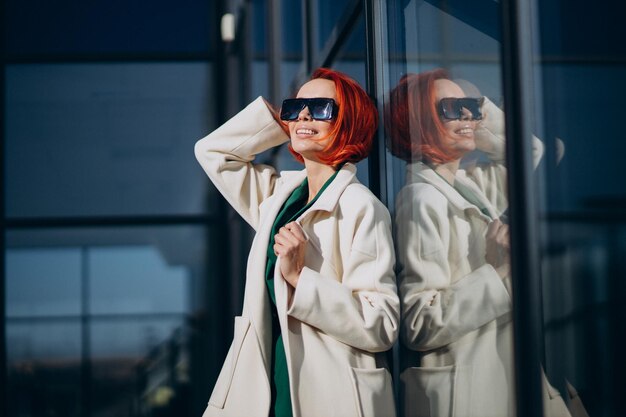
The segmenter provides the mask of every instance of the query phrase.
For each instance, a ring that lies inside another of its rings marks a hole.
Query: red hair
[[[329,136],[333,138],[324,149],[316,155],[323,164],[335,167],[346,162],[351,162],[355,163],[367,157],[372,147],[374,135],[378,126],[378,112],[371,99],[359,84],[347,75],[340,72],[326,68],[320,68],[313,72],[311,79],[327,79],[334,83],[337,98],[338,112],[337,116],[333,121]],[[289,144],[289,150],[296,159],[303,164],[304,160]]]
[[[436,100],[435,81],[442,79],[450,80],[448,72],[443,69],[436,69],[431,71],[415,74],[408,74],[402,77],[396,87],[390,92],[389,101],[385,107],[385,128],[387,135],[387,146],[393,155],[406,161],[422,160],[439,164],[448,162],[460,158],[462,154],[446,148],[441,139],[446,135],[443,123],[439,117],[436,106]]]

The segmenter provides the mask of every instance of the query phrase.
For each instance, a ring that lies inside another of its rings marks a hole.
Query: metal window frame
[[[366,91],[375,101],[379,118],[379,127],[375,136],[373,151],[368,155],[369,189],[388,207],[388,197],[386,175],[386,154],[383,121],[384,110],[382,97],[385,93],[385,82],[388,78],[381,69],[386,68],[383,64],[387,49],[386,47],[384,29],[387,26],[379,23],[386,22],[386,3],[374,0],[365,0],[364,6],[366,41]]]
[[[541,385],[541,361],[543,354],[542,316],[542,305],[538,238],[537,210],[538,206],[535,198],[532,159],[532,134],[531,130],[533,109],[532,102],[533,82],[532,39],[529,33],[532,27],[533,10],[531,3],[521,0],[501,0],[502,39],[501,44],[503,90],[505,107],[507,181],[509,202],[511,247],[511,273],[513,280],[513,314],[516,406],[518,416],[539,417],[543,416]]]
[[[6,336],[6,315],[5,244],[6,235],[5,214],[5,174],[6,164],[4,164],[5,158],[5,138],[6,126],[5,117],[6,113],[5,108],[6,93],[5,95],[6,41],[6,30],[1,30],[0,35],[0,131],[0,237],[0,381],[2,381],[0,392],[0,415],[8,415],[7,394],[7,361]],[[0,3],[0,22],[5,23],[5,8],[6,2]]]

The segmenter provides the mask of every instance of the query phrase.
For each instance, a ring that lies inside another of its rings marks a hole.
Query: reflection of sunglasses
[[[471,119],[476,120],[482,120],[483,116],[481,111],[481,107],[484,101],[484,97],[472,98],[464,97],[466,98],[442,98],[438,104],[438,111],[440,116],[445,119],[452,120],[460,120],[466,116],[464,109],[471,113]]]
[[[292,121],[297,120],[300,112],[306,107],[307,107],[312,118],[316,120],[331,120],[337,115],[338,107],[334,100],[330,98],[297,98],[284,100],[282,104],[280,118],[285,121]]]

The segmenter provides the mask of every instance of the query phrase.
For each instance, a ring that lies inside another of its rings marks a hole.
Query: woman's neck
[[[305,160],[305,166],[307,174],[309,193],[308,202],[310,202],[317,194],[329,178],[335,173],[335,168],[317,161]]]
[[[452,185],[454,184],[455,178],[456,173],[459,168],[460,163],[460,159],[459,159],[445,163],[437,165],[434,168],[437,173],[443,177],[446,181]]]

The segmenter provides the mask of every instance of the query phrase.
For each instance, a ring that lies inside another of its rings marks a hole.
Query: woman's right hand
[[[486,233],[486,250],[485,259],[487,263],[492,265],[502,279],[510,275],[510,247],[509,228],[507,224],[503,224],[498,218],[489,224]]]

